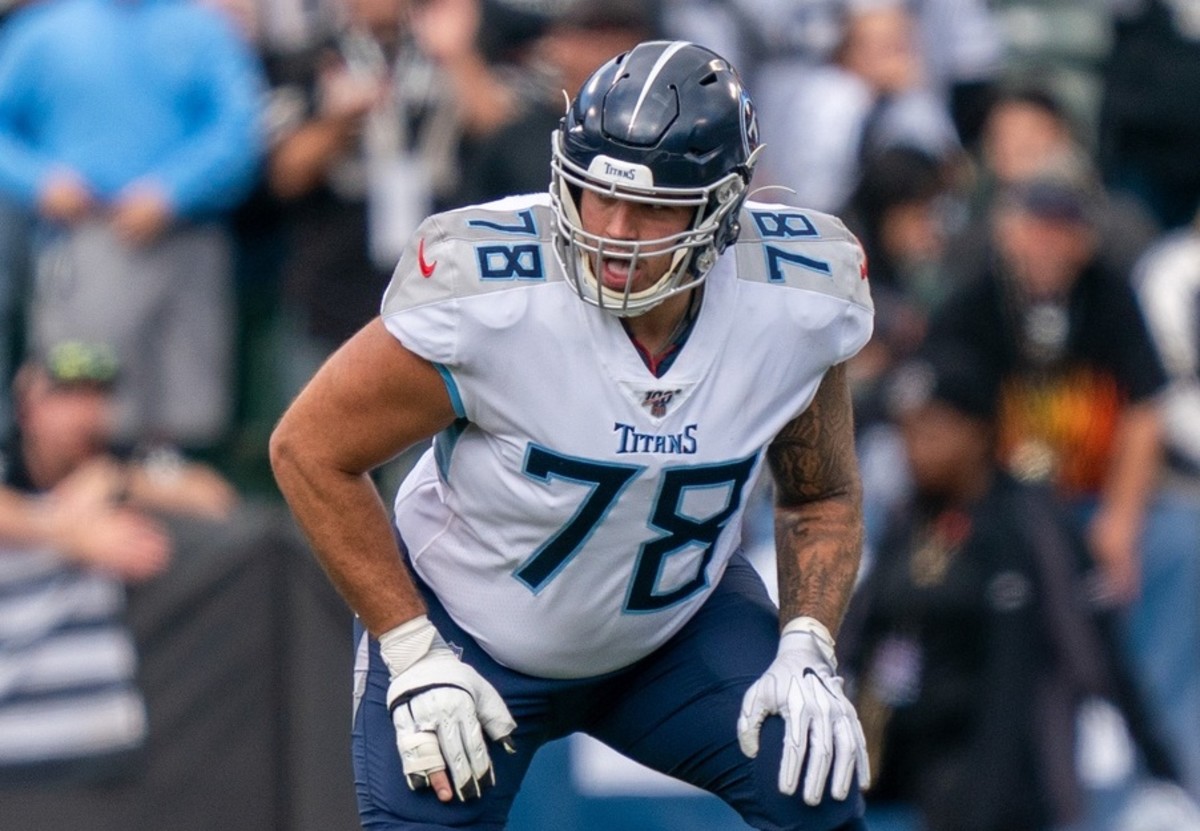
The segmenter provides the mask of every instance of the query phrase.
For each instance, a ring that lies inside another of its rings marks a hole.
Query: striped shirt
[[[135,677],[137,663],[134,642],[123,621],[125,598],[123,585],[117,577],[80,568],[52,550],[41,548],[15,548],[0,542],[0,779],[10,779],[28,767],[52,776],[55,766],[75,769],[80,761],[123,755],[142,746],[148,729],[145,707]]]

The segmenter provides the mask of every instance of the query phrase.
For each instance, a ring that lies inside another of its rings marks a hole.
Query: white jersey
[[[459,417],[411,472],[395,497],[396,522],[415,569],[437,594],[452,617],[500,663],[542,677],[584,677],[624,667],[648,654],[677,632],[713,590],[738,544],[744,503],[763,465],[764,449],[781,428],[809,405],[826,370],[859,350],[870,336],[873,316],[861,248],[837,218],[784,206],[750,203],[743,210],[741,240],[725,252],[705,283],[704,299],[691,333],[672,366],[659,378],[647,369],[617,317],[584,303],[570,288],[553,253],[549,199],[539,193],[432,216],[418,228],[383,299],[382,317],[389,331],[410,350],[440,367]]]

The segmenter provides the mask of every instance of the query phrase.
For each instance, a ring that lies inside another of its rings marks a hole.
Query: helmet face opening
[[[587,81],[553,135],[550,195],[555,217],[554,248],[570,284],[583,300],[619,316],[636,316],[651,309],[669,297],[700,285],[725,247],[737,238],[737,213],[743,203],[759,148],[753,108],[733,68],[711,51],[687,42],[647,42],[605,64]],[[692,209],[692,220],[684,230],[659,239],[619,240],[583,228],[579,201],[584,191],[634,203]],[[628,260],[631,275],[642,258],[671,255],[668,270],[651,286],[633,292],[631,282],[621,291],[604,286],[598,276],[605,259]]]

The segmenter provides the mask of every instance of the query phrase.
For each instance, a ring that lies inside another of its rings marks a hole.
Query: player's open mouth
[[[602,260],[601,271],[601,281],[606,288],[620,291],[624,291],[627,283],[631,278],[636,275],[636,271],[630,271],[630,259],[606,257]]]

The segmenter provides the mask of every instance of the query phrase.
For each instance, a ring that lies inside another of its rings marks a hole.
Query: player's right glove
[[[430,785],[430,774],[446,769],[460,800],[480,795],[484,779],[494,785],[495,777],[483,733],[502,744],[509,753],[514,752],[510,736],[517,726],[499,693],[475,669],[458,659],[424,614],[383,634],[380,638],[381,654],[391,676],[386,700],[396,729],[398,749],[407,783],[412,790]]]
[[[752,685],[745,694],[737,726],[740,748],[750,758],[757,757],[761,725],[768,716],[778,713],[785,721],[784,745],[778,783],[780,792],[790,795],[796,792],[801,771],[807,758],[803,795],[805,803],[815,806],[820,802],[832,771],[831,795],[836,799],[847,799],[856,767],[860,788],[867,788],[870,777],[865,738],[854,707],[844,694],[837,667],[832,636],[823,624],[811,617],[797,617],[784,627],[776,658],[761,678]]]

